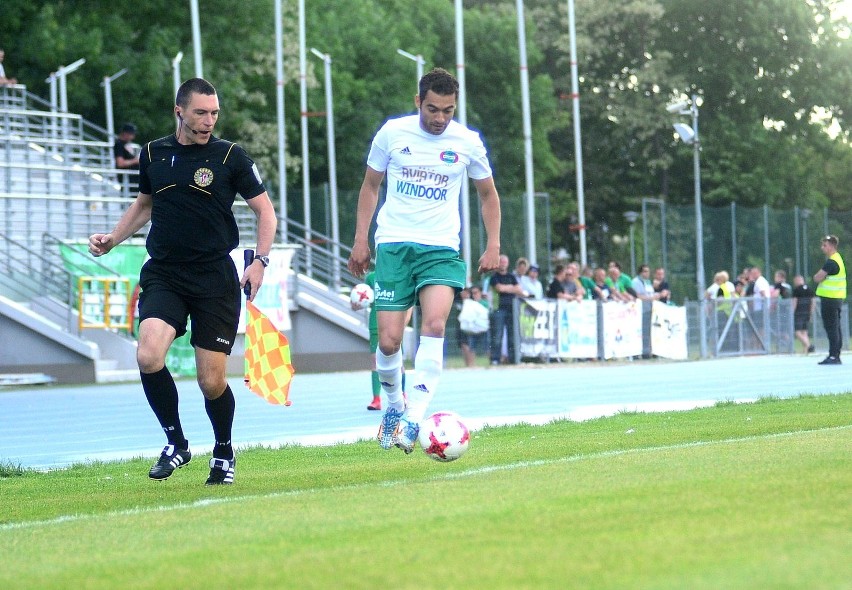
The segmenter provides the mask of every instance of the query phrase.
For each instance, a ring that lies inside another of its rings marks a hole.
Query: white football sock
[[[434,395],[443,369],[443,356],[444,338],[421,336],[418,350],[415,356],[414,366],[415,370],[412,380],[413,385],[410,389],[407,410],[407,420],[418,423],[423,420],[426,410]]]
[[[403,394],[401,385],[402,379],[402,367],[403,359],[401,349],[387,357],[378,347],[376,350],[376,368],[382,388],[387,396],[388,402],[388,406],[398,411],[404,410]]]

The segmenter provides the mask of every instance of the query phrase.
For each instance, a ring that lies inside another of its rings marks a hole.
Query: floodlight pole
[[[639,217],[639,213],[635,211],[626,211],[623,215],[629,224],[630,254],[631,265],[630,268],[630,274],[636,272],[637,267],[635,257],[635,223]],[[647,264],[646,260],[643,264]]]
[[[300,113],[301,135],[303,201],[305,253],[305,267],[307,276],[313,277],[312,248],[312,230],[310,181],[308,127],[307,92],[306,26],[305,0],[298,0],[299,48]]]
[[[704,268],[703,235],[703,226],[701,202],[700,157],[700,143],[698,123],[698,110],[697,95],[693,94],[687,109],[685,103],[677,103],[666,108],[671,114],[692,115],[692,129],[684,129],[684,124],[674,124],[675,129],[686,143],[691,143],[693,147],[694,193],[696,233],[696,276],[697,298],[700,320],[700,346],[702,359],[706,356],[706,343],[705,333],[706,329],[702,304],[704,297],[704,283],[705,279]]]
[[[526,223],[527,256],[531,264],[538,265],[537,256],[534,195],[533,151],[529,91],[529,80],[525,28],[524,5],[523,0],[516,0],[517,20],[519,51],[519,64],[522,105],[522,125],[524,141],[526,197],[525,201]]]
[[[338,206],[338,196],[336,174],[336,154],[334,130],[333,96],[332,91],[331,68],[332,59],[329,54],[325,54],[312,47],[309,51],[324,61],[326,108],[329,178],[331,229],[333,264],[332,262],[333,284],[335,292],[340,291],[340,265],[337,261],[340,257],[340,244]]]
[[[585,208],[582,148],[580,114],[579,91],[576,37],[575,12],[574,0],[568,0],[569,33],[570,45],[571,80],[572,88],[571,93],[573,112],[573,118],[577,200],[580,249],[580,264],[584,267],[588,264],[587,251],[587,240]]]
[[[416,62],[416,93],[420,94],[419,93],[419,82],[423,75],[425,60],[422,55],[419,54],[415,55],[409,52],[405,51],[401,49],[397,49],[397,53]]]
[[[105,97],[106,118],[107,132],[107,140],[112,143],[115,139],[114,116],[111,83],[118,78],[127,72],[128,68],[124,68],[111,76],[105,76],[101,85],[104,87]]]
[[[467,126],[466,105],[466,88],[463,11],[462,0],[454,0],[455,32],[456,66],[456,74],[459,85],[458,111],[458,121],[463,125]],[[466,173],[462,185],[460,204],[461,228],[461,243],[462,255],[467,271],[466,283],[470,284],[472,273],[471,233],[469,180]]]
[[[286,158],[285,104],[284,89],[285,81],[284,77],[283,38],[283,23],[282,0],[275,0],[274,12],[275,20],[276,87],[276,101],[278,154],[279,190],[279,227],[283,229],[282,234],[286,243],[287,203],[287,179],[285,158]]]
[[[199,12],[198,0],[190,0],[191,20],[191,28],[192,32],[195,68],[195,77],[203,79],[202,55]]]
[[[703,229],[700,166],[700,144],[698,122],[698,113],[697,96],[693,94],[690,109],[692,117],[692,127],[694,135],[693,141],[694,195],[695,205],[696,227],[696,263],[697,297],[699,302],[703,299],[705,275],[704,270]]]
[[[182,81],[181,78],[180,64],[182,60],[183,56],[183,52],[178,52],[172,61],[173,78],[173,82],[174,96],[176,97],[178,91]]]

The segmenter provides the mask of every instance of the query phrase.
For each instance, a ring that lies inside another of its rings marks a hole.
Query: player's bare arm
[[[139,193],[136,199],[125,212],[111,232],[104,234],[94,234],[89,237],[89,251],[93,256],[98,257],[107,253],[113,248],[134,234],[150,221],[153,202],[151,195]]]
[[[500,247],[501,211],[499,197],[492,177],[473,181],[480,200],[483,223],[485,227],[487,236],[486,248],[479,260],[479,273],[489,272],[497,269],[499,265]]]
[[[356,228],[354,242],[348,263],[348,268],[353,275],[359,278],[363,277],[369,269],[371,253],[369,246],[369,234],[370,226],[378,202],[379,190],[385,174],[367,167],[359,196],[356,221]]]

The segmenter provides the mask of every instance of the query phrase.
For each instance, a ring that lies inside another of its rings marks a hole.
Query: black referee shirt
[[[189,262],[208,262],[223,259],[239,244],[239,233],[232,209],[237,194],[248,200],[266,191],[254,162],[239,145],[212,136],[206,145],[182,145],[171,135],[145,144],[140,155],[140,193],[153,195],[151,226],[146,243],[147,250],[152,259],[164,262],[184,263]]]

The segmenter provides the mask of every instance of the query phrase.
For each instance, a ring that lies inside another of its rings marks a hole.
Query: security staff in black
[[[146,244],[150,259],[140,272],[140,320],[137,359],[145,395],[169,442],[148,474],[152,480],[163,480],[190,461],[192,456],[179,419],[177,387],[165,364],[166,353],[175,338],[184,334],[190,317],[198,380],[213,430],[215,442],[207,485],[230,484],[234,481],[236,459],[230,439],[236,401],[226,379],[226,362],[232,348],[239,318],[240,289],[250,284],[249,299],[253,299],[262,282],[277,224],[276,214],[254,163],[239,146],[211,135],[220,113],[217,92],[208,81],[196,77],[183,83],[177,92],[175,108],[176,133],[145,145],[140,156],[140,186],[137,198],[110,233],[91,235],[88,248],[94,256],[101,256],[151,222]],[[229,254],[239,244],[238,229],[231,208],[239,193],[258,217],[257,257],[240,278]]]
[[[846,274],[844,261],[837,250],[839,241],[835,235],[827,235],[821,239],[821,249],[828,258],[823,266],[814,276],[814,280],[818,285],[815,292],[816,296],[820,298],[820,306],[823,324],[828,339],[829,347],[828,356],[817,364],[824,365],[841,365],[840,355],[842,344],[841,317],[842,306],[846,298],[847,291]]]

